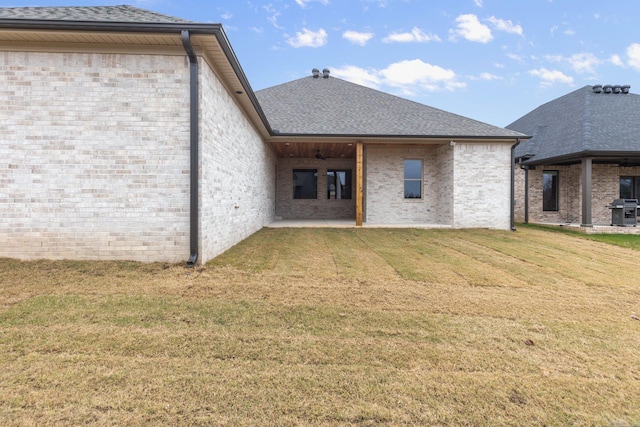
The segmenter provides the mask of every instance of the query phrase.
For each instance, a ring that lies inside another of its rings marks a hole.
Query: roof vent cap
[[[330,72],[331,71],[327,68],[324,68],[322,72],[323,72],[323,78],[329,78]]]
[[[628,94],[630,90],[630,85],[623,85],[622,87],[621,85],[621,90],[623,94]]]
[[[621,92],[621,86],[619,85],[614,85],[612,88],[614,94],[617,94]]]
[[[313,68],[312,70],[312,74],[313,78],[318,78],[319,76],[320,71],[316,68]]]
[[[603,92],[607,94],[612,93],[612,85],[604,85],[603,88]]]
[[[602,85],[594,85],[592,88],[593,92],[596,93],[601,93],[602,91]]]

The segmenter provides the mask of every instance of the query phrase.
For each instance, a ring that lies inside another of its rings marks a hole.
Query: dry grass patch
[[[634,274],[640,252],[545,230],[525,228],[515,233],[483,230],[264,229],[207,265],[191,269],[178,265],[101,262],[0,261],[0,425],[375,425],[640,425],[640,360],[640,322],[630,316],[640,313],[640,288]]]

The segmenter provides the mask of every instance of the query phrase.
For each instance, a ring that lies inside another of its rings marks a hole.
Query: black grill
[[[616,199],[607,206],[612,212],[611,226],[636,226],[637,222],[638,199]]]

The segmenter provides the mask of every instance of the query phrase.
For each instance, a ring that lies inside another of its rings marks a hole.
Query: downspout
[[[516,231],[515,222],[515,148],[520,144],[521,140],[518,138],[516,143],[511,147],[511,190],[510,188],[511,193],[510,214],[510,228],[512,231]]]
[[[199,140],[199,104],[198,100],[199,92],[198,67],[197,56],[190,39],[190,34],[188,30],[182,30],[181,35],[183,46],[189,59],[190,67],[190,255],[186,266],[194,266],[198,260],[199,213],[199,171],[199,159],[198,152],[199,148],[198,144]]]

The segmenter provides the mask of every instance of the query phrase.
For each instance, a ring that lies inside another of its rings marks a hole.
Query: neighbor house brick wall
[[[450,220],[444,217],[448,207],[443,205],[447,199],[446,191],[450,187],[446,172],[451,164],[447,162],[448,157],[445,152],[437,146],[431,145],[404,147],[387,147],[368,145],[366,149],[366,224],[450,224]],[[423,199],[404,199],[404,159],[419,159],[423,161]]]
[[[355,181],[356,177],[355,160],[351,159],[320,159],[284,158],[278,160],[276,216],[285,219],[355,219]],[[327,173],[328,169],[341,170],[352,170],[352,198],[339,200],[327,198]],[[293,169],[317,169],[318,174],[317,181],[317,199],[293,199]]]
[[[511,149],[512,143],[489,142],[483,143],[462,143],[456,142],[454,146],[454,176],[453,193],[454,213],[453,226],[457,228],[480,227],[503,229],[510,229],[511,177]]]
[[[206,262],[273,221],[275,217],[275,189],[276,157],[272,150],[262,139],[207,63],[202,60],[201,71],[201,132],[200,152],[201,156],[200,179],[200,262]]]
[[[0,52],[0,124],[0,256],[22,258],[126,259],[144,261],[181,261],[189,256],[189,68],[185,56],[72,53]]]
[[[582,183],[581,179],[582,169],[581,164],[565,166],[553,165],[537,166],[535,170],[529,170],[529,222],[536,223],[582,223]],[[640,167],[621,168],[617,165],[599,164],[592,164],[592,221],[593,225],[602,224],[611,224],[611,211],[606,207],[610,202],[619,197],[619,180],[621,176],[640,176]],[[543,212],[542,205],[542,175],[544,170],[557,170],[559,179],[559,210],[555,212]],[[519,203],[524,204],[524,189],[518,192]],[[524,178],[517,184],[524,188]]]

